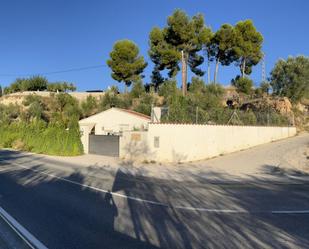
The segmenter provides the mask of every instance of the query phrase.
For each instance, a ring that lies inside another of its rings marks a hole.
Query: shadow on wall
[[[305,248],[309,243],[309,215],[276,215],[265,212],[273,208],[280,208],[293,209],[309,205],[309,195],[304,195],[307,185],[299,185],[292,187],[288,185],[278,185],[252,177],[250,183],[244,184],[209,184],[209,181],[202,177],[202,172],[194,176],[194,181],[177,181],[160,179],[125,173],[122,169],[111,175],[99,167],[83,168],[84,172],[78,171],[71,173],[53,172],[37,161],[31,162],[31,157],[24,158],[16,152],[3,155],[0,150],[0,177],[1,188],[5,189],[2,204],[7,198],[14,199],[14,206],[8,208],[15,210],[20,206],[24,215],[18,217],[21,224],[30,224],[29,229],[39,236],[43,242],[48,241],[47,246],[52,248],[190,248]],[[27,159],[27,165],[33,164],[33,169],[42,173],[56,174],[65,180],[60,180],[34,171],[6,165],[1,159],[5,157],[9,160],[12,158]],[[251,213],[228,213],[206,212],[199,209],[193,211],[190,207],[213,209],[222,209],[243,210]],[[125,198],[109,193],[102,193],[78,184],[90,185],[102,189],[107,185],[111,186],[112,193],[123,194],[131,198]],[[213,176],[224,181],[230,181],[230,176],[214,172]],[[45,225],[44,229],[36,224],[36,220]],[[131,167],[130,163],[122,164],[123,168]],[[152,202],[146,202],[141,200],[148,200]],[[178,207],[189,207],[182,209]]]
[[[130,141],[130,142],[126,144],[123,148],[123,152],[124,152],[123,158],[132,161],[136,160],[143,161],[141,160],[152,161],[156,161],[156,157],[157,153],[156,152],[151,150],[148,145],[146,141]],[[173,148],[172,153],[172,158],[166,161],[169,161],[177,163],[183,162],[187,160],[187,156],[182,153],[177,153]]]
[[[131,140],[130,142],[126,144],[123,148],[124,155],[124,159],[133,160],[151,160],[154,158],[155,158],[156,153],[150,150],[149,146],[148,146],[146,141],[133,141]]]
[[[179,163],[184,162],[186,161],[188,156],[183,154],[184,153],[177,153],[173,148],[172,153],[172,162]]]

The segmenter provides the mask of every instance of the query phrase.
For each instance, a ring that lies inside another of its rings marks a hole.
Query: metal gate
[[[89,152],[90,154],[107,155],[105,156],[119,157],[119,136],[111,135],[89,135]]]

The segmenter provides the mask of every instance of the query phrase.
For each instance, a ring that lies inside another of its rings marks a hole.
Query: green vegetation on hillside
[[[28,95],[24,101],[22,106],[10,104],[9,106],[0,105],[0,147],[9,147],[39,153],[54,155],[70,156],[83,154],[83,150],[80,137],[78,122],[80,115],[80,109],[77,100],[65,93],[53,94],[48,98],[44,98],[36,95]]]
[[[281,114],[278,110],[273,109],[270,104],[265,104],[254,108],[246,106],[242,109],[242,102],[237,103],[237,106],[226,106],[226,90],[219,84],[212,83],[206,85],[202,78],[198,77],[193,77],[189,85],[187,95],[183,97],[182,91],[177,88],[176,80],[167,80],[162,83],[158,89],[158,94],[153,91],[149,91],[139,82],[134,83],[130,93],[118,94],[118,89],[110,89],[99,101],[92,97],[88,97],[85,101],[81,103],[82,116],[86,117],[95,113],[114,107],[129,109],[151,116],[151,110],[152,106],[161,106],[167,108],[167,110],[162,117],[162,122],[212,124],[251,125],[291,125],[292,121],[290,115]],[[240,91],[239,96],[248,100],[255,98],[255,94],[251,87],[248,94]],[[247,81],[247,78],[238,78],[239,81]],[[234,112],[237,118],[232,118]]]
[[[253,82],[250,78],[246,77],[242,77],[238,76],[236,78],[231,81],[232,85],[236,87],[237,91],[248,95],[251,94],[251,93],[253,89]]]
[[[301,56],[295,57],[290,57],[286,60],[281,59],[277,62],[275,66],[271,72],[271,85],[273,89],[274,94],[281,96],[285,96],[289,98],[294,102],[297,102],[304,98],[309,98],[309,57]]]
[[[47,90],[53,92],[59,92],[74,91],[77,89],[76,88],[73,83],[61,82],[50,83],[45,77],[39,76],[32,76],[34,77],[26,78],[19,78],[14,81],[11,85],[5,88],[4,89],[4,93],[7,94],[18,92],[29,91],[45,91]]]
[[[20,150],[24,150],[38,153],[42,153],[51,155],[70,156],[80,155],[82,152],[82,145],[80,141],[79,128],[77,124],[66,129],[63,125],[55,123],[47,124],[45,122],[38,120],[34,120],[28,123],[24,122],[16,122],[9,124],[1,123],[0,126],[1,131],[0,136],[0,147],[12,148]]]

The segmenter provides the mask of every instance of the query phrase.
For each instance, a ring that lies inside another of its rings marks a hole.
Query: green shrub
[[[50,123],[48,126],[42,121],[34,121],[30,123],[19,122],[13,123],[9,125],[0,125],[0,147],[23,149],[29,151],[37,153],[42,153],[51,155],[72,156],[79,155],[83,153],[82,143],[81,145],[78,123],[73,125],[67,130],[64,125]]]
[[[145,88],[141,80],[138,81],[133,83],[133,84],[130,94],[131,98],[137,98],[141,97],[144,92],[145,94]]]
[[[250,79],[246,77],[242,77],[238,76],[236,78],[232,80],[232,85],[234,85],[237,89],[237,91],[246,94],[251,94],[253,85],[253,81]]]
[[[159,87],[159,91],[158,92],[159,96],[163,96],[165,99],[166,100],[171,97],[175,96],[178,93],[177,84],[176,80],[167,80]]]
[[[191,84],[189,86],[189,90],[188,88],[189,92],[195,93],[200,92],[201,92],[206,88],[205,83],[201,78],[197,77],[192,77]]]
[[[169,121],[172,122],[189,123],[193,121],[190,118],[188,110],[188,102],[186,98],[180,95],[177,95],[172,98],[171,99],[169,105]]]
[[[99,104],[98,106],[100,111],[103,111],[108,109],[112,107],[115,107],[127,109],[132,105],[132,102],[129,94],[122,94],[120,97],[120,95],[110,91],[107,91],[104,96],[100,98]]]
[[[96,113],[96,111],[98,104],[96,98],[90,95],[88,96],[87,96],[86,100],[84,100],[81,104],[81,106],[83,117],[87,117]]]
[[[138,105],[135,108],[134,106],[134,111],[142,113],[149,116],[151,115],[151,111],[152,105],[156,105],[156,100],[157,100],[155,96],[151,93],[144,93],[140,96]]]
[[[257,118],[254,113],[254,112],[250,110],[251,111],[241,112],[240,113],[239,117],[243,124],[248,125],[257,125]]]

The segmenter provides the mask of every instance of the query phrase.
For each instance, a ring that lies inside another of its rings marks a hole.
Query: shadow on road
[[[82,186],[84,182],[84,176],[78,172],[65,176],[58,175],[63,178],[62,180],[46,175],[52,173],[39,164],[37,164],[29,170],[11,166],[5,171],[0,172],[0,177],[1,195],[0,204],[4,209],[9,210],[11,215],[22,224],[49,248],[130,248],[158,248],[148,243],[122,233],[114,230],[115,220],[118,215],[118,208],[115,203],[113,195],[109,192],[103,193]],[[18,157],[17,152],[7,152],[5,156],[6,160],[11,161],[9,153],[13,153],[12,162]],[[0,156],[0,169],[8,165],[1,161],[4,156]]]
[[[276,210],[295,210],[309,208],[308,184],[299,184],[294,186],[275,184],[256,178],[250,179],[250,184],[246,183],[211,184],[206,180],[201,178],[196,183],[167,181],[162,179],[158,180],[153,178],[128,176],[119,170],[115,178],[113,192],[122,191],[127,195],[168,204],[168,208],[132,200],[128,200],[129,208],[134,225],[134,231],[137,238],[154,241],[163,248],[304,248],[309,245],[309,215],[289,215],[271,214],[270,211]],[[198,208],[229,210],[242,210],[250,213],[239,213],[209,212]],[[223,182],[229,182],[229,177],[218,173],[215,177]],[[152,233],[146,233],[150,230],[148,226],[152,226]],[[190,207],[197,207],[197,210],[190,210]]]
[[[96,182],[94,187],[101,189],[105,186],[110,185],[111,193],[100,192],[88,187],[96,175],[99,180],[103,172],[97,167],[89,167],[86,173],[75,172],[67,175],[56,175],[62,179],[49,176],[51,172],[36,160],[30,170],[16,167],[0,162],[0,167],[5,170],[0,172],[0,184],[3,196],[0,200],[0,205],[9,210],[15,218],[23,224],[51,248],[306,248],[309,244],[309,214],[273,214],[269,211],[280,209],[291,210],[309,208],[309,184],[273,184],[253,177],[249,184],[210,184],[207,180],[197,177],[195,182],[183,182],[145,177],[140,175],[130,175],[120,170],[110,178]],[[6,152],[5,156],[6,160],[16,160],[17,154]],[[210,210],[239,210],[239,213],[215,212]],[[225,175],[217,174],[216,178],[228,181],[229,177]],[[126,199],[116,194],[132,197]],[[5,155],[0,152],[0,161]],[[130,163],[121,166],[131,167]],[[208,211],[198,209],[207,207]],[[141,200],[148,200],[153,203],[147,202]],[[31,162],[30,156],[27,162]]]
[[[262,169],[262,173],[267,174],[274,175],[274,176],[278,175],[285,176],[283,175],[296,176],[303,176],[308,177],[309,175],[309,173],[302,171],[298,169],[282,168],[281,169],[280,165],[263,165]]]

